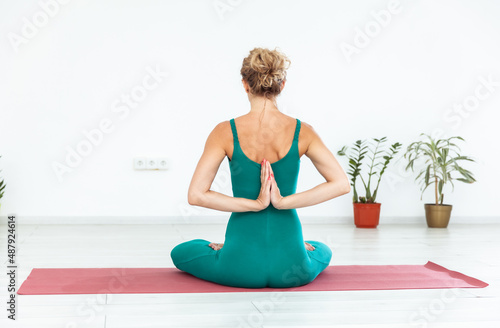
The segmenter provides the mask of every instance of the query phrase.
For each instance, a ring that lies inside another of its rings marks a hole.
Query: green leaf
[[[443,180],[439,180],[438,187],[438,192],[440,196],[442,193],[444,183]]]
[[[425,183],[428,184],[429,184],[430,173],[431,165],[428,165],[426,170],[425,177]]]

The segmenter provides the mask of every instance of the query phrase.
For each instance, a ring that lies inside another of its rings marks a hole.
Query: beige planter
[[[428,227],[435,228],[446,228],[448,225],[451,217],[452,205],[442,204],[444,205],[425,204],[425,210],[427,223]]]

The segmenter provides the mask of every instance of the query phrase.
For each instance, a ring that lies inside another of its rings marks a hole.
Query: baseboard
[[[29,225],[48,224],[86,224],[90,225],[109,224],[211,224],[226,224],[229,219],[229,215],[213,216],[146,216],[143,217],[139,216],[28,216],[16,215],[16,223]],[[301,224],[352,224],[354,219],[350,216],[340,216],[336,217],[330,216],[300,216]],[[486,216],[475,217],[467,216],[457,216],[451,218],[453,224],[491,224],[500,223],[500,217]],[[386,224],[420,224],[425,225],[425,218],[422,216],[406,216],[402,217],[390,216],[386,217],[382,215],[379,226]],[[5,225],[7,221],[7,214],[0,217],[0,225]]]

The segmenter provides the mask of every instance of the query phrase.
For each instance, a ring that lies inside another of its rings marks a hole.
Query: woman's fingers
[[[266,162],[268,163],[268,180],[273,180],[272,177],[273,179],[273,174],[272,167],[270,162]]]
[[[266,162],[266,179],[269,180],[270,180],[270,164],[267,160]]]
[[[269,163],[265,158],[261,164],[261,181],[263,184],[268,180],[269,174]]]
[[[263,162],[261,166],[261,183],[264,184],[265,182],[265,177],[266,169],[265,160],[263,160]]]
[[[282,203],[282,202],[284,198],[281,194],[280,190],[275,179],[273,175],[271,174],[272,179],[271,180],[272,183],[271,188],[271,202],[275,208],[280,209],[281,209]]]
[[[264,167],[263,165],[264,169],[264,176],[263,174],[264,183],[267,179],[267,162],[268,161],[264,160]]]
[[[277,183],[273,176],[272,180],[271,178],[272,185],[271,190],[272,188],[272,193],[276,194],[277,195],[281,194],[279,192],[279,187],[278,189]]]
[[[261,182],[263,186],[265,185],[270,188],[270,184],[266,183],[271,180],[271,167],[270,162],[265,159],[264,159],[262,163],[261,164]]]
[[[268,170],[268,179],[267,177],[269,184],[269,189],[271,193],[273,183],[274,181],[272,174],[272,168],[270,163],[268,162],[269,165]]]
[[[270,204],[271,200],[271,196],[270,192],[271,186],[269,178],[269,165],[270,165],[268,161],[264,159],[261,164],[261,186],[260,193],[257,199],[258,201],[262,206],[262,208],[265,208]]]

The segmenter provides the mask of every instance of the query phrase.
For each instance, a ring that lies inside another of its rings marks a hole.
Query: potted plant
[[[4,180],[1,180],[0,183],[0,201],[3,196],[4,192],[5,191],[3,191],[6,185],[4,184]],[[1,202],[0,205],[1,207]]]
[[[348,174],[351,178],[351,185],[353,188],[353,201],[354,219],[356,227],[361,228],[374,228],[378,226],[379,222],[381,204],[376,202],[377,193],[382,176],[390,162],[398,152],[402,145],[398,142],[394,144],[387,150],[386,148],[387,137],[378,139],[374,138],[367,144],[366,140],[358,140],[354,143],[352,149],[345,146],[336,153],[340,156],[347,156],[349,163],[349,169]],[[356,183],[358,176],[361,180],[365,191],[364,196],[359,196],[356,187]],[[368,173],[364,179],[361,174],[363,161],[365,158],[365,154],[368,158],[370,164],[366,164]],[[372,183],[372,178],[377,179],[375,186]]]
[[[459,162],[466,161],[475,162],[471,158],[459,154],[460,148],[452,141],[457,140],[465,141],[464,139],[458,136],[451,137],[447,139],[440,139],[436,140],[423,132],[420,136],[425,136],[425,140],[418,141],[411,143],[408,147],[404,156],[409,161],[405,169],[414,171],[414,164],[420,160],[425,160],[424,165],[415,179],[420,181],[422,193],[421,198],[424,192],[430,185],[434,184],[435,202],[432,204],[425,204],[426,219],[428,227],[447,228],[450,218],[453,205],[443,204],[444,197],[443,188],[449,181],[454,189],[453,179],[467,183],[472,183],[476,181],[471,172],[462,167]]]

